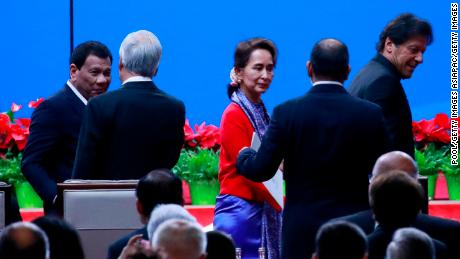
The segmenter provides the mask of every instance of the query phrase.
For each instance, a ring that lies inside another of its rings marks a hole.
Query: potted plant
[[[435,186],[438,175],[441,171],[446,176],[446,180],[452,182],[448,179],[452,176],[458,175],[458,168],[450,166],[450,120],[446,114],[437,114],[434,119],[428,120],[423,119],[412,124],[416,143],[415,158],[418,165],[420,174],[428,177],[428,194],[430,198],[433,198],[435,190]],[[448,188],[450,198],[452,199],[457,198],[455,194],[451,194],[451,190],[453,191],[454,187]]]
[[[24,118],[15,119],[14,114],[21,109],[22,105],[17,105],[13,103],[9,112],[0,113],[0,180],[14,186],[18,202],[21,208],[39,208],[43,206],[42,201],[25,178],[21,171],[21,166],[22,152],[26,144],[29,134],[30,119]],[[36,101],[32,101],[28,104],[30,108],[35,108],[44,100],[41,98]]]
[[[204,122],[200,125],[195,125],[195,133],[191,128],[187,119],[184,127],[185,137],[185,143],[180,155],[179,161],[173,169],[174,172],[188,183],[190,190],[192,204],[197,205],[202,205],[215,204],[215,199],[219,192],[218,172],[219,150],[220,146],[219,141],[220,136],[219,129],[213,125],[206,125]]]

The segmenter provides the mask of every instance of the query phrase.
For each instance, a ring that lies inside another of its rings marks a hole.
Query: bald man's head
[[[343,82],[347,79],[350,70],[349,63],[349,55],[347,46],[342,42],[336,39],[330,38],[324,39],[317,42],[314,46],[311,53],[310,59],[307,63],[308,74],[312,79],[313,81],[328,80]]]
[[[382,173],[383,173],[395,170],[399,170],[408,173],[412,178],[417,179],[418,177],[418,169],[415,161],[407,154],[403,152],[399,151],[393,151],[384,154],[379,157],[376,162],[373,169],[372,176],[373,178]]]

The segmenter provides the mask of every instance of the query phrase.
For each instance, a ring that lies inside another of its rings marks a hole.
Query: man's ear
[[[396,45],[395,45],[389,37],[388,36],[385,40],[384,47],[384,51],[388,53],[392,53],[393,52]]]
[[[144,213],[144,209],[141,203],[140,203],[139,199],[136,199],[136,208],[139,214],[141,215],[145,215]]]
[[[351,71],[351,67],[349,64],[347,67],[347,72],[346,70],[344,81],[346,81],[347,80],[349,75]]]
[[[308,76],[311,78],[313,78],[313,72],[312,63],[309,61],[307,61],[306,65]]]
[[[71,82],[74,82],[76,78],[76,76],[78,69],[76,65],[72,63],[70,66],[70,78]]]

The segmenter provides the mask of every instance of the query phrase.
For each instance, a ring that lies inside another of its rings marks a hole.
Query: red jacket
[[[236,173],[236,162],[239,151],[244,147],[250,147],[254,129],[250,121],[244,112],[237,104],[232,102],[228,105],[223,114],[220,127],[221,133],[221,144],[219,170],[220,194],[228,194],[242,198],[251,201],[262,202],[266,201],[273,207],[279,211],[282,209],[280,207],[271,196],[265,187],[262,183],[254,182]]]

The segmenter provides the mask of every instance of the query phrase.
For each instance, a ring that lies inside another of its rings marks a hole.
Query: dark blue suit
[[[103,179],[110,180],[139,179],[154,169],[163,168],[170,169],[177,163],[184,140],[185,107],[183,102],[165,93],[159,89],[150,81],[144,82],[129,82],[123,85],[120,89],[92,98],[88,104],[82,124],[72,177],[78,179]]]
[[[342,86],[331,84],[315,85],[309,92],[298,98],[285,102],[274,109],[273,115],[258,152],[246,148],[238,157],[237,168],[239,173],[254,181],[263,181],[272,177],[284,158],[284,176],[286,183],[286,202],[283,217],[283,237],[282,258],[310,258],[313,251],[315,234],[320,225],[329,219],[368,208],[368,177],[377,158],[386,151],[387,138],[381,109],[376,105],[349,95]]]
[[[32,115],[30,129],[30,135],[23,154],[22,165],[22,172],[43,200],[46,212],[50,210],[53,200],[57,193],[57,184],[71,178],[71,176],[82,118],[85,105],[66,84],[60,91],[39,105]]]

